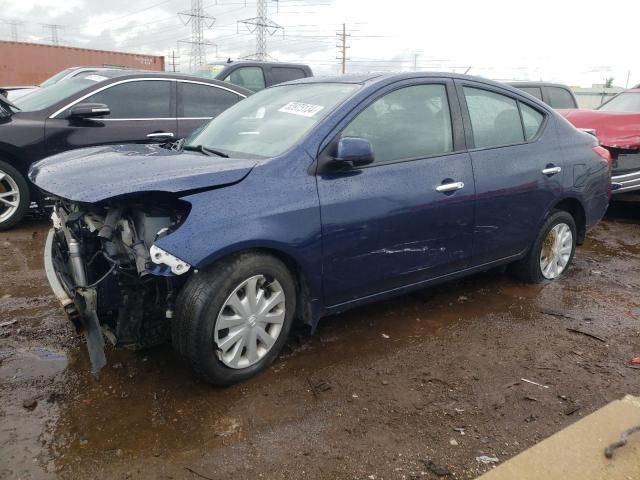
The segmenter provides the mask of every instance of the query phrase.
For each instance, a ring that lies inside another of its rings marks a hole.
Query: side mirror
[[[368,139],[353,137],[344,137],[339,140],[336,149],[336,153],[332,161],[332,165],[341,169],[350,169],[354,167],[358,167],[370,164],[374,161],[374,155],[372,147]]]
[[[71,108],[69,118],[90,118],[102,116],[110,114],[110,110],[108,106],[104,104],[96,103],[79,103]]]

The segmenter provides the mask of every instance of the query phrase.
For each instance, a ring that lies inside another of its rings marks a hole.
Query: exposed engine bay
[[[176,292],[184,283],[193,267],[153,244],[159,239],[171,233],[185,220],[190,205],[170,197],[146,195],[144,203],[131,200],[93,205],[75,203],[57,198],[52,215],[54,228],[50,231],[45,253],[45,267],[50,283],[59,282],[59,288],[54,291],[63,304],[66,314],[85,335],[94,373],[106,364],[104,353],[104,336],[117,347],[137,349],[162,343],[168,335]]]

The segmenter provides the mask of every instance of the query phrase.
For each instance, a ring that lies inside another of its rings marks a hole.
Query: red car
[[[577,128],[586,129],[593,129],[601,145],[607,148],[612,156],[612,193],[616,195],[633,192],[640,200],[640,84],[634,88],[622,92],[594,110],[560,110],[561,114]],[[625,195],[629,200],[631,196]]]

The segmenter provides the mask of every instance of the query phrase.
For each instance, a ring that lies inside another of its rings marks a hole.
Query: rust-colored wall
[[[144,55],[69,47],[18,42],[0,41],[0,85],[36,85],[63,69],[74,66],[115,66],[158,71],[164,71],[164,56]]]

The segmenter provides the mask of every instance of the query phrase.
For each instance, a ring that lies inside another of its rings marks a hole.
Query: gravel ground
[[[606,220],[590,233],[567,275],[557,282],[533,286],[518,283],[503,271],[495,270],[322,320],[315,336],[294,336],[272,369],[241,385],[219,390],[200,383],[174,357],[169,346],[143,352],[107,351],[110,364],[96,381],[89,373],[86,352],[49,291],[41,264],[41,252],[48,223],[33,219],[14,231],[0,233],[0,325],[0,347],[0,478],[46,479],[51,478],[230,479],[256,477],[270,479],[352,479],[473,478],[493,467],[476,460],[483,454],[504,461],[624,394],[640,394],[640,370],[629,365],[629,359],[640,354],[640,274],[640,205],[612,208]]]

